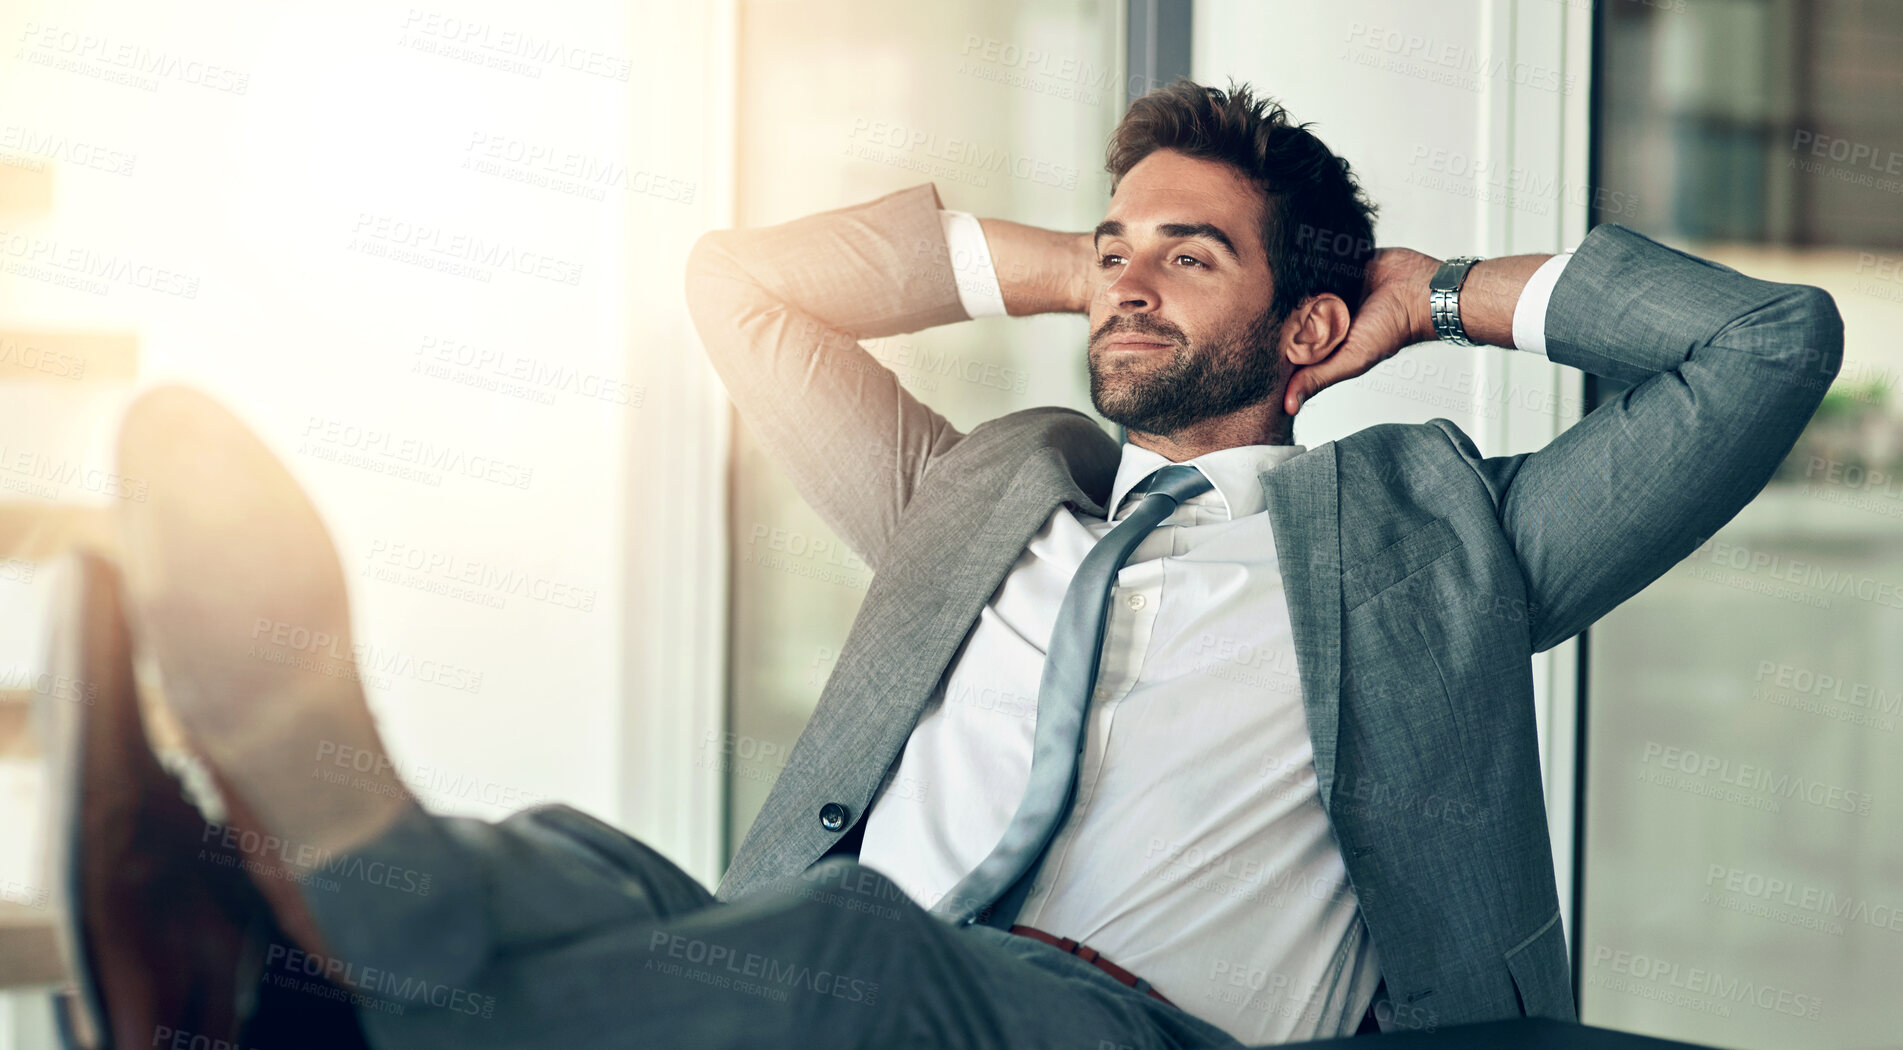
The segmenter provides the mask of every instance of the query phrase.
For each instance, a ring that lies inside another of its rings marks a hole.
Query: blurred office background
[[[1903,702],[1903,419],[1895,390],[1903,358],[1903,4],[1828,0],[1683,0],[1682,4],[1597,4],[1596,184],[1621,193],[1625,213],[1597,215],[1765,279],[1820,285],[1833,294],[1847,326],[1844,364],[1823,405],[1769,487],[1702,549],[1587,633],[1582,962],[1578,970],[1587,1020],[1730,1046],[1888,1047],[1903,1039],[1903,1015],[1888,977],[1903,970],[1903,845],[1894,833],[1903,799],[1898,730]],[[1670,747],[1699,756],[1662,766]],[[1675,966],[1676,979],[1648,973]]]
[[[602,814],[713,883],[764,798],[821,691],[870,577],[739,424],[699,350],[680,297],[685,253],[703,229],[779,222],[932,180],[947,207],[1077,230],[1096,224],[1107,202],[1102,146],[1128,98],[1180,73],[1276,95],[1354,165],[1380,207],[1379,238],[1445,256],[1567,250],[1596,222],[1618,222],[1758,275],[1831,289],[1850,331],[1844,375],[1777,481],[1710,545],[1577,641],[1534,659],[1548,810],[1585,1021],[1728,1047],[1873,1047],[1895,1042],[1900,1012],[1880,984],[1903,966],[1903,852],[1893,835],[1903,671],[1888,644],[1898,623],[1903,442],[1890,396],[1903,294],[1903,5],[1839,0],[1479,0],[1426,6],[1390,0],[1030,0],[898,5],[859,0],[718,0],[706,3],[187,5],[0,0],[0,559],[0,987],[0,1048],[43,1046],[47,914],[38,751],[25,711],[63,698],[39,670],[53,557],[77,539],[109,543],[109,508],[140,490],[111,471],[111,419],[134,387],[173,379],[206,387],[252,422],[315,495],[350,573],[371,701],[411,782],[438,808],[491,816],[549,798]],[[1377,422],[1452,418],[1490,454],[1535,450],[1614,390],[1529,355],[1423,346],[1316,400],[1295,432],[1310,447]],[[1081,318],[992,319],[876,342],[870,349],[959,427],[1041,403],[1089,410]],[[1861,814],[1681,772],[1709,757],[1869,799]]]

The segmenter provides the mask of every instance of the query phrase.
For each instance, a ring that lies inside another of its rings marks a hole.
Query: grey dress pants
[[[328,944],[325,955],[274,942],[265,949],[265,979],[280,986],[351,1001],[378,1050],[665,1048],[1031,1047],[1085,1050],[1228,1047],[1241,1045],[1214,1026],[1118,983],[1094,967],[1049,945],[982,926],[955,928],[928,914],[876,871],[838,858],[731,903],[722,903],[680,869],[638,841],[567,806],[544,806],[520,812],[498,823],[413,812],[376,840],[304,881],[301,890]]]

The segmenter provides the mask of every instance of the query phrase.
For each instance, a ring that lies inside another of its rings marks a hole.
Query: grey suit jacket
[[[1485,458],[1452,422],[1376,426],[1309,450],[1261,476],[1290,611],[1319,789],[1386,979],[1385,1028],[1442,1026],[1529,1014],[1572,1019],[1574,1008],[1540,780],[1529,656],[1569,639],[1694,550],[1762,488],[1817,406],[1841,360],[1842,326],[1829,295],[1813,287],[1766,283],[1672,250],[1618,226],[1599,226],[1580,245],[1552,296],[1546,327],[1550,359],[1633,385],[1535,453]],[[1121,452],[1085,414],[1054,407],[1015,412],[962,433],[913,397],[857,341],[964,319],[936,213],[936,192],[928,185],[772,228],[708,233],[689,260],[688,302],[708,353],[748,426],[875,575],[816,711],[718,890],[724,900],[856,846],[859,823],[958,647],[1028,541],[1061,502],[1101,517]],[[845,808],[843,828],[820,819],[828,804]]]

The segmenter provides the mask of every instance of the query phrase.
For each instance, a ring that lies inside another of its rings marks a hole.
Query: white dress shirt
[[[1379,984],[1380,966],[1320,799],[1286,602],[1260,477],[1304,448],[1255,445],[1220,450],[1189,460],[1214,486],[1180,506],[1137,547],[1115,581],[1072,810],[1057,831],[1018,922],[1082,942],[1147,980],[1174,1003],[1252,1045],[1352,1034]],[[954,658],[867,816],[860,861],[884,873],[928,908],[988,856],[1008,825],[1027,786],[1042,662],[1061,600],[1085,553],[1137,504],[1129,490],[1169,460],[1126,443],[1104,520],[1061,505],[1025,547]],[[942,212],[953,257],[960,260],[960,295],[972,316],[1003,313],[991,259],[975,218]],[[1544,309],[1565,257],[1543,266],[1515,309],[1515,341],[1542,353]]]

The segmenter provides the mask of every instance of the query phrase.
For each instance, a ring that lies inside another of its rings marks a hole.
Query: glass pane
[[[936,182],[944,208],[1075,231],[1096,225],[1109,195],[1102,150],[1121,109],[1119,7],[1113,0],[986,0],[955,5],[877,3],[872,0],[741,0],[740,11],[739,224],[766,225],[866,200],[925,181]],[[751,823],[814,707],[871,577],[868,570],[810,510],[740,421],[733,450],[731,737],[709,748],[729,777],[729,853]],[[965,431],[1000,415],[1040,405],[1063,405],[1090,412],[1082,318],[1048,316],[1030,319],[985,319],[866,344],[911,392]]]
[[[1891,391],[1903,354],[1903,80],[1903,6],[1840,0],[1674,0],[1600,5],[1600,183],[1628,202],[1617,221],[1757,277],[1822,286],[1834,295],[1846,323],[1845,364],[1823,405],[1766,490],[1700,549],[1592,629],[1589,647],[1581,1017],[1593,1023],[1728,1047],[1862,1047],[1897,1045],[1903,1013],[1891,984],[1903,967],[1903,768],[1896,760],[1903,732],[1903,420]]]

